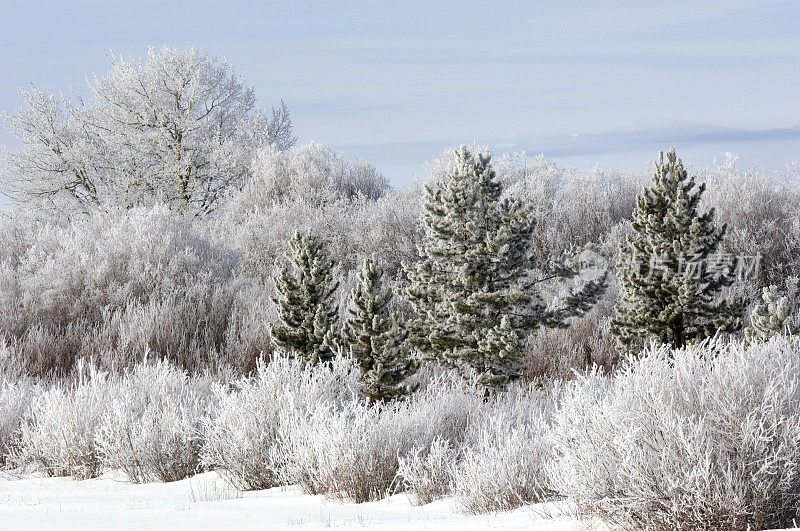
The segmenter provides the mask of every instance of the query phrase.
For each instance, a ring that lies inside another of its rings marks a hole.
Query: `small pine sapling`
[[[272,341],[276,348],[292,356],[297,356],[312,364],[329,361],[334,357],[338,343],[338,311],[333,298],[339,282],[333,280],[333,262],[328,256],[322,243],[309,231],[302,235],[298,230],[289,243],[289,249],[286,255],[287,261],[277,272],[274,278],[276,295],[273,299],[278,314],[279,322],[270,324],[269,330]]]
[[[405,384],[405,380],[416,372],[419,363],[411,356],[406,341],[409,333],[400,327],[395,316],[390,314],[389,307],[392,296],[391,291],[383,286],[383,270],[374,256],[364,260],[361,270],[358,274],[358,282],[352,292],[343,329],[343,342],[349,353],[357,362],[361,370],[361,380],[364,385],[361,394],[372,402],[384,401],[400,397],[413,390]]]

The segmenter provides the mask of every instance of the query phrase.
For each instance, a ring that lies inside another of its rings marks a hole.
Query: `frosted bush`
[[[547,228],[547,247],[552,254],[562,249],[574,249],[590,243],[600,245],[608,238],[614,226],[623,221],[630,219],[636,204],[636,197],[647,180],[643,175],[635,173],[622,173],[615,171],[605,171],[596,166],[589,171],[583,172],[572,170],[566,173],[562,185],[555,199],[551,219],[539,219]],[[616,253],[616,247],[611,252]],[[613,254],[606,257],[612,258]]]
[[[558,458],[553,467],[553,485],[585,510],[626,527],[660,529],[759,529],[791,525],[800,505],[800,352],[782,338],[747,348],[739,344],[710,348],[708,344],[674,352],[662,348],[649,350],[640,360],[632,360],[613,378],[604,377],[595,371],[570,384],[555,421],[554,436]]]
[[[755,283],[762,288],[770,284],[781,284],[784,278],[797,273],[796,264],[800,254],[800,242],[797,238],[797,227],[792,223],[798,219],[800,173],[790,171],[782,175],[766,173],[762,170],[742,167],[736,156],[726,152],[723,158],[701,173],[701,177],[708,183],[708,190],[704,197],[705,202],[716,209],[718,222],[727,224],[728,228],[726,236],[722,243],[722,251],[745,256],[761,255],[759,271]]]
[[[238,489],[245,490],[259,490],[273,487],[278,485],[279,464],[272,461],[271,451],[277,440],[279,432],[278,415],[281,402],[276,389],[270,389],[257,380],[253,381],[248,380],[235,384],[237,388],[230,392],[224,389],[218,389],[218,406],[213,415],[207,420],[206,435],[202,451],[202,462],[206,468],[217,468],[222,476]]]
[[[185,478],[197,472],[202,441],[201,420],[208,410],[211,396],[210,378],[190,377],[183,371],[162,360],[155,363],[143,363],[126,373],[115,387],[114,397],[107,407],[101,424],[96,431],[96,442],[103,467],[121,469],[133,483],[139,483],[156,480],[168,482]]]
[[[241,254],[241,269],[245,275],[266,279],[270,277],[276,260],[283,255],[288,241],[297,229],[310,229],[322,240],[331,256],[344,273],[357,269],[365,257],[375,252],[385,258],[390,274],[399,270],[401,260],[417,258],[415,245],[421,231],[419,223],[419,206],[421,197],[411,191],[388,194],[375,202],[366,198],[340,199],[318,206],[299,200],[286,203],[270,203],[251,210],[241,212],[234,209],[223,211],[216,220],[216,231],[228,237]]]
[[[329,405],[319,405],[309,416],[286,419],[283,424],[288,433],[287,448],[289,452],[288,478],[300,483],[305,491],[312,494],[324,494],[334,499],[351,501],[357,503],[381,499],[391,493],[399,463],[399,457],[411,449],[416,434],[425,437],[424,428],[418,430],[411,427],[410,417],[402,404],[395,403],[371,406],[359,400],[355,400],[339,409]]]
[[[435,437],[428,448],[416,448],[407,455],[399,458],[397,475],[402,484],[403,489],[408,491],[414,503],[420,505],[429,503],[449,495],[451,491],[451,477],[457,454],[449,440]]]
[[[172,212],[165,206],[99,213],[70,220],[36,224],[34,232],[21,242],[0,242],[8,247],[0,252],[9,257],[0,261],[0,334],[15,341],[30,374],[49,374],[68,371],[76,358],[83,357],[107,358],[112,351],[124,360],[108,360],[121,366],[141,359],[142,347],[146,346],[177,359],[188,355],[209,360],[224,338],[231,302],[237,288],[233,275],[237,262],[236,253],[212,240],[202,222]],[[194,359],[184,365],[190,367],[198,361]]]
[[[607,331],[618,289],[616,282],[611,280],[607,295],[585,316],[572,319],[569,327],[552,329],[542,328],[529,335],[526,348],[528,354],[523,362],[523,373],[526,380],[572,379],[575,371],[583,371],[596,364],[608,372],[616,365],[619,356],[614,338]]]
[[[462,457],[454,467],[452,474],[453,492],[462,508],[470,513],[477,513],[508,510],[544,499],[548,494],[545,465],[552,457],[550,450],[549,426],[542,418],[538,422],[516,426],[507,422],[492,420],[479,429],[476,440],[465,446]]]
[[[232,391],[218,389],[218,404],[204,422],[205,441],[202,453],[202,463],[207,468],[218,468],[223,476],[237,488],[245,490],[269,488],[286,482],[286,462],[289,456],[285,446],[286,418],[304,418],[321,404],[339,404],[353,399],[358,393],[358,369],[349,359],[336,358],[330,366],[303,366],[302,362],[276,355],[269,363],[260,360],[255,376],[237,381]]]
[[[142,362],[147,353],[167,359],[183,368],[196,372],[226,364],[230,360],[221,358],[220,352],[230,320],[231,308],[236,287],[232,282],[212,287],[209,292],[202,286],[187,287],[181,294],[170,293],[148,302],[130,301],[122,308],[114,309],[107,307],[101,324],[89,330],[83,339],[80,349],[80,356],[93,356],[105,368],[123,369]],[[243,363],[238,357],[235,362]]]
[[[546,464],[552,457],[550,434],[550,424],[560,390],[559,382],[552,382],[545,391],[518,384],[510,385],[508,390],[487,401],[460,400],[471,409],[456,430],[442,430],[432,438],[420,438],[411,451],[400,456],[397,478],[402,488],[407,489],[414,503],[427,503],[448,495],[455,495],[458,503],[465,511],[474,513],[512,509],[522,504],[532,503],[550,495]],[[443,398],[454,393],[436,393]],[[427,404],[421,411],[430,410]]]
[[[451,491],[461,509],[470,513],[477,513],[508,510],[545,499],[552,495],[547,474],[547,465],[553,458],[551,434],[551,422],[562,387],[558,381],[551,381],[544,389],[519,383],[485,403],[480,414],[473,417],[458,448],[457,459],[451,466]]]
[[[38,385],[31,380],[26,378],[20,379],[13,382],[0,378],[0,467],[5,466],[9,457],[19,449],[21,434],[20,430],[23,420],[27,415],[35,396],[39,391]]]
[[[404,430],[403,434],[409,439],[403,449],[403,454],[407,454],[415,447],[429,448],[436,439],[448,441],[455,449],[463,442],[469,427],[486,412],[487,405],[483,400],[484,389],[477,384],[477,377],[466,381],[456,371],[448,370],[430,375],[424,386],[405,401],[400,403],[402,407],[397,413],[397,423]]]
[[[315,205],[320,205],[339,199],[350,199],[358,195],[374,200],[386,194],[390,189],[389,181],[370,164],[361,161],[350,163],[341,155],[334,152],[329,146],[312,143],[283,151],[275,146],[262,147],[255,155],[252,162],[253,177],[238,196],[231,200],[237,209],[251,210],[274,203],[282,203],[300,200]]]
[[[113,386],[109,385],[107,376],[90,366],[87,371],[81,363],[78,367],[79,376],[73,383],[59,383],[35,398],[31,408],[29,420],[22,424],[19,449],[14,455],[14,461],[18,464],[35,463],[51,476],[72,476],[79,479],[95,478],[102,472],[99,451],[95,438],[95,432],[100,425],[109,404],[114,397]]]
[[[80,356],[83,344],[91,337],[94,330],[91,325],[84,320],[80,320],[63,326],[54,326],[41,323],[37,323],[27,328],[21,336],[6,335],[5,340],[8,364],[4,368],[5,373],[12,370],[20,375],[37,376],[63,376],[69,373],[75,362]]]
[[[353,501],[357,503],[379,499],[385,496],[391,487],[397,467],[397,455],[402,443],[397,437],[397,428],[384,420],[389,416],[386,408],[396,408],[396,405],[390,406],[371,407],[359,401],[353,401],[340,410],[329,404],[320,405],[307,417],[295,417],[284,421],[284,426],[289,432],[288,448],[290,452],[288,476],[298,481],[306,492],[313,494],[324,494],[336,499]]]
[[[481,405],[477,392],[458,382],[452,374],[441,376],[436,384],[404,401],[371,406],[356,398],[338,405],[321,403],[310,414],[300,415],[290,411],[282,414],[282,428],[285,439],[283,449],[287,454],[286,482],[300,484],[306,492],[359,503],[382,498],[403,487],[396,479],[400,459],[419,448],[428,448],[436,438],[460,442],[470,418]]]
[[[223,357],[224,362],[241,374],[248,374],[255,370],[258,359],[263,355],[272,352],[271,341],[268,328],[264,323],[276,321],[277,317],[274,306],[270,298],[273,286],[260,281],[249,281],[236,290],[236,294],[231,303],[230,312],[227,316],[223,342],[224,346]]]
[[[190,217],[177,214],[162,206],[107,213],[100,212],[85,218],[78,218],[67,226],[49,225],[42,228],[17,269],[25,303],[34,316],[57,324],[61,320],[87,316],[99,318],[103,306],[122,307],[131,299],[146,301],[165,293],[179,292],[189,286],[208,285],[228,276],[235,265],[235,258],[230,252],[206,240]]]

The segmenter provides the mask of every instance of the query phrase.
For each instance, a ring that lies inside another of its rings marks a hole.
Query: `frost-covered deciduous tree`
[[[159,50],[150,49],[145,62],[109,55],[110,72],[105,76],[95,75],[88,81],[91,98],[71,100],[63,95],[57,97],[34,88],[21,91],[26,105],[5,119],[9,131],[23,144],[21,149],[5,154],[4,189],[21,202],[37,202],[69,210],[87,211],[99,205],[113,204],[125,207],[163,201],[184,212],[205,213],[214,209],[220,197],[231,187],[240,187],[250,172],[250,161],[257,147],[272,144],[283,150],[293,145],[292,124],[286,107],[283,103],[269,115],[257,107],[255,94],[230,65],[190,46],[184,49],[164,47]]]
[[[252,209],[257,206],[263,207],[274,203],[303,202],[319,206],[341,199],[351,200],[358,196],[375,201],[391,190],[388,179],[377,171],[373,165],[362,161],[351,162],[328,147],[314,142],[287,150],[274,145],[263,147],[256,152],[252,164],[253,178],[245,188],[241,197],[233,199],[234,207],[240,209]]]
[[[713,208],[700,214],[699,205],[706,185],[701,184],[695,189],[695,177],[690,177],[673,149],[666,153],[661,152],[655,166],[652,185],[643,189],[637,198],[637,205],[633,215],[634,234],[627,236],[626,243],[621,245],[617,271],[621,297],[610,329],[623,347],[629,348],[650,338],[680,348],[690,342],[714,336],[718,331],[733,332],[740,328],[746,301],[736,297],[732,300],[717,300],[721,289],[733,283],[737,258],[716,254],[727,228],[715,228]]]
[[[746,256],[761,255],[757,280],[753,279],[760,288],[772,284],[780,285],[785,278],[797,274],[797,264],[800,259],[800,244],[797,206],[800,202],[800,172],[794,171],[790,164],[785,172],[768,173],[758,169],[743,166],[736,155],[727,152],[721,160],[715,160],[711,167],[702,171],[701,178],[708,183],[707,190],[703,195],[702,205],[715,208],[717,222],[726,224],[728,228],[725,238],[721,245],[723,251]]]
[[[277,295],[273,298],[280,322],[269,325],[270,335],[275,346],[289,355],[299,357],[313,364],[331,360],[335,353],[339,340],[337,331],[338,325],[338,310],[333,297],[339,283],[334,280],[334,264],[327,254],[322,244],[310,231],[301,234],[298,230],[289,243],[289,250],[286,255],[287,262],[277,271],[274,280]]]
[[[400,328],[395,316],[390,314],[389,307],[393,292],[383,286],[383,269],[374,256],[365,259],[362,268],[358,274],[358,281],[351,294],[343,329],[343,342],[350,354],[358,363],[362,374],[361,379],[364,384],[360,394],[373,402],[388,400],[408,394],[411,390],[405,383],[406,378],[415,373],[419,365],[411,356],[406,344],[408,331]]]
[[[523,351],[520,341],[522,334],[540,325],[565,326],[567,318],[586,312],[604,291],[606,277],[586,283],[579,291],[570,294],[558,309],[548,309],[534,287],[541,279],[532,279],[534,264],[531,243],[535,222],[529,206],[519,200],[501,199],[503,189],[492,168],[489,154],[479,153],[476,157],[463,145],[456,153],[456,163],[446,179],[427,187],[422,221],[425,227],[425,240],[419,248],[420,261],[404,265],[411,283],[404,293],[418,315],[411,325],[411,342],[426,355],[461,369],[465,375],[475,370],[486,389],[498,389],[519,376]],[[552,276],[568,276],[575,273],[562,267]]]

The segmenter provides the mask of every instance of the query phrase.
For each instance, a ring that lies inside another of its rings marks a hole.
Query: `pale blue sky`
[[[263,104],[270,105],[282,97],[289,106],[300,139],[329,143],[349,156],[367,158],[401,187],[445,146],[474,141],[493,145],[497,151],[524,149],[531,153],[543,152],[566,166],[588,167],[597,162],[606,167],[645,168],[661,146],[675,145],[688,161],[703,165],[725,150],[741,153],[745,162],[774,169],[800,157],[800,2],[743,0],[646,2],[559,1],[555,2],[351,2],[256,2],[230,1],[46,2],[3,0],[0,39],[0,110],[18,107],[17,85],[31,83],[48,90],[83,90],[85,74],[105,71],[106,50],[141,56],[149,46],[193,44],[230,61],[253,83]],[[14,141],[2,131],[0,141],[13,147]]]

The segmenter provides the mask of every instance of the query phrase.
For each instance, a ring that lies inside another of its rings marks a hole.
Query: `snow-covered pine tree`
[[[270,335],[275,348],[314,364],[332,359],[338,345],[338,312],[333,297],[338,284],[333,278],[333,262],[326,253],[323,244],[309,231],[303,234],[297,231],[289,243],[289,249],[286,254],[287,263],[280,267],[274,278],[276,295],[273,299],[280,321],[269,326]]]
[[[361,379],[364,385],[360,393],[372,402],[390,400],[404,395],[413,390],[405,384],[405,379],[415,373],[419,366],[417,361],[412,356],[406,344],[408,332],[400,328],[394,315],[390,314],[389,304],[392,296],[391,290],[383,287],[383,270],[373,255],[365,259],[358,275],[358,281],[350,296],[346,319],[343,328],[343,344],[361,368]]]
[[[633,233],[621,246],[617,269],[621,298],[611,323],[611,330],[622,348],[629,350],[646,340],[652,339],[680,348],[690,342],[712,337],[719,332],[734,332],[740,328],[746,302],[737,296],[729,300],[717,300],[720,290],[734,281],[736,259],[731,257],[728,263],[717,251],[727,227],[715,228],[713,209],[701,214],[698,209],[705,185],[701,184],[696,187],[695,178],[689,176],[673,147],[668,153],[660,152],[653,176],[653,184],[640,192],[633,215]]]
[[[792,317],[788,303],[788,297],[778,295],[777,286],[772,285],[763,288],[762,297],[764,305],[756,304],[750,315],[751,325],[745,329],[745,339],[747,343],[765,342],[775,335],[795,332],[789,328]]]
[[[420,261],[403,264],[410,281],[403,293],[418,315],[410,324],[411,343],[427,357],[457,368],[467,377],[475,373],[488,392],[504,388],[508,382],[520,376],[523,351],[521,340],[526,333],[538,326],[565,327],[569,317],[581,315],[601,297],[605,289],[605,277],[585,283],[582,288],[566,297],[558,309],[548,309],[534,285],[546,279],[570,277],[577,272],[563,267],[544,278],[533,278],[534,262],[531,250],[531,241],[535,224],[530,207],[519,200],[501,199],[503,189],[491,166],[489,154],[479,153],[476,158],[463,145],[456,153],[455,168],[444,180],[426,188],[426,200],[422,216],[426,236],[419,247]]]

